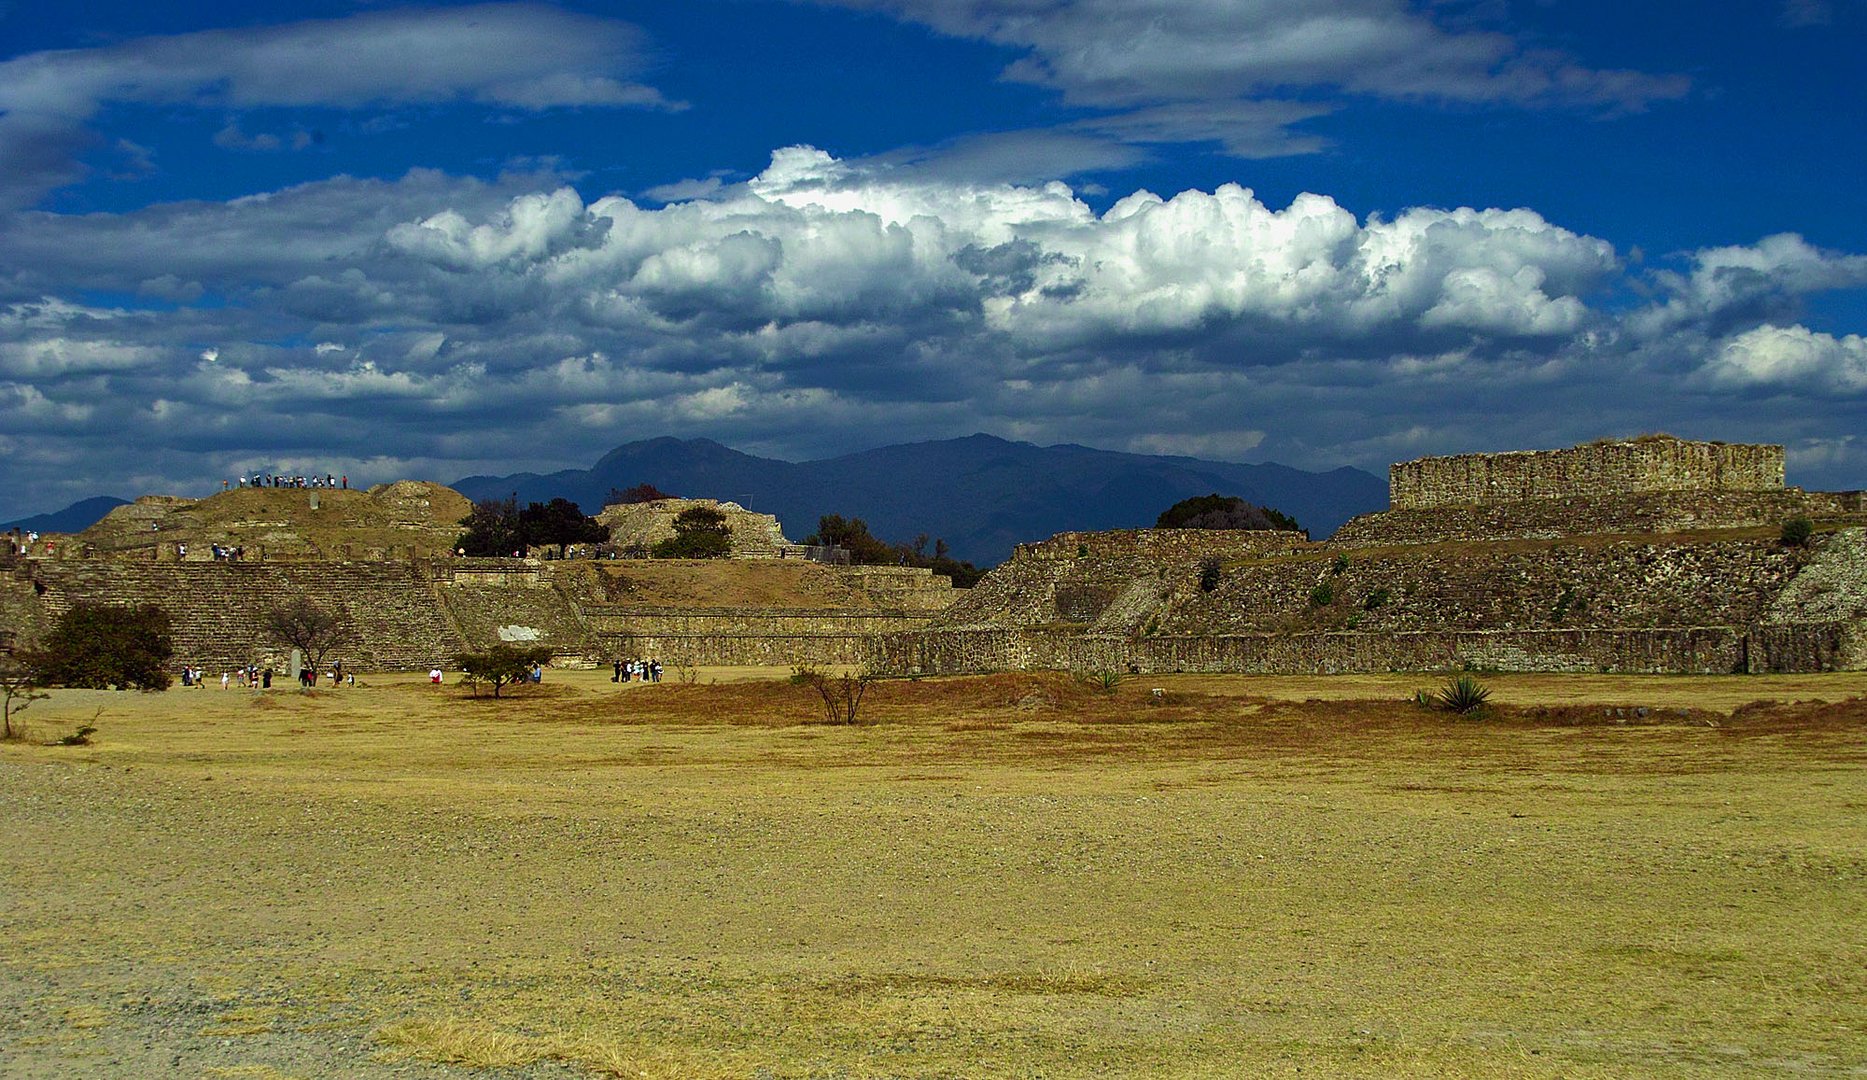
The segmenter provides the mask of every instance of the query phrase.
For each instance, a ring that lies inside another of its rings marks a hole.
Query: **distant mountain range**
[[[59,511],[40,514],[10,522],[0,523],[0,532],[7,532],[17,528],[24,532],[57,533],[72,533],[82,531],[101,519],[117,506],[125,505],[127,500],[106,496],[96,496],[79,501]]]
[[[898,445],[820,460],[795,463],[745,454],[710,440],[665,437],[629,443],[609,452],[590,469],[463,478],[451,486],[476,501],[516,493],[521,503],[564,497],[595,513],[610,490],[647,482],[674,495],[731,501],[778,518],[792,540],[814,533],[819,517],[833,513],[865,519],[874,535],[894,543],[925,534],[947,540],[955,557],[984,565],[1004,560],[1016,543],[1043,539],[1057,532],[1151,526],[1162,510],[1183,498],[1214,493],[1236,496],[1289,513],[1320,540],[1356,514],[1386,509],[1387,482],[1348,466],[1319,474],[1270,463],[1256,465],[1106,451],[1068,444],[1045,447],[979,434],[959,439]]]

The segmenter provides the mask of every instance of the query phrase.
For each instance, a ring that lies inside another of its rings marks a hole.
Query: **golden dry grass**
[[[627,1077],[1432,1075],[1501,1076],[1849,1075],[1867,1066],[1866,923],[1867,675],[1742,678],[1495,677],[1491,719],[1461,722],[1405,704],[1431,677],[1139,677],[1108,695],[1061,675],[891,681],[872,689],[861,728],[821,726],[815,694],[764,671],[734,671],[717,683],[618,687],[596,673],[551,673],[545,686],[497,703],[394,675],[342,692],[59,692],[26,715],[43,738],[95,721],[94,747],[0,747],[4,957],[0,959],[0,1057],[36,1074],[133,1076],[176,1059],[200,1075],[548,1074],[554,1067]]]

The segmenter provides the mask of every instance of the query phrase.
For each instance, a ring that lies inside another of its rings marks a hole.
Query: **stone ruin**
[[[1652,437],[1548,451],[1422,459],[1393,466],[1390,510],[1357,518],[1320,543],[1297,533],[1144,529],[1064,534],[1018,547],[1011,559],[965,593],[920,568],[828,566],[799,558],[775,519],[731,504],[682,499],[604,509],[617,547],[645,547],[672,534],[672,518],[689,505],[716,505],[729,516],[736,558],[715,561],[462,559],[451,555],[467,500],[447,488],[409,482],[358,492],[250,490],[195,501],[152,497],[118,510],[83,535],[45,538],[32,554],[0,561],[0,630],[24,641],[75,602],[160,602],[176,617],[177,660],[214,669],[267,658],[258,628],[267,605],[303,594],[344,613],[359,637],[344,658],[356,668],[425,668],[500,639],[542,642],[566,665],[651,655],[671,664],[851,663],[898,675],[1028,669],[1314,673],[1461,669],[1658,673],[1792,672],[1867,668],[1867,495],[1783,487],[1783,449]],[[1808,545],[1784,545],[1781,524],[1803,516],[1817,525]],[[246,561],[213,561],[209,543],[246,544]]]
[[[880,663],[891,672],[922,673],[1038,668],[1289,673],[1461,669],[1663,673],[1810,671],[1867,668],[1867,500],[1861,492],[1813,493],[1784,487],[1782,447],[1696,442],[1657,436],[1549,451],[1428,458],[1392,466],[1390,510],[1353,519],[1326,542],[1311,543],[1294,534],[1156,530],[1064,535],[1023,548],[928,626],[883,640]],[[1818,524],[1813,543],[1797,548],[1781,543],[1781,523],[1799,516]]]
[[[777,558],[800,553],[802,548],[786,539],[776,517],[747,510],[736,503],[704,499],[665,498],[644,502],[607,505],[595,518],[610,530],[610,544],[619,551],[644,558],[655,544],[675,537],[674,521],[681,512],[696,507],[712,508],[724,514],[730,531],[731,558]]]
[[[453,551],[471,502],[442,485],[405,481],[368,490],[242,488],[199,500],[152,495],[120,508],[81,534],[45,536],[28,556],[0,559],[0,633],[29,641],[76,603],[158,603],[173,615],[177,665],[194,663],[212,671],[253,663],[283,666],[281,648],[265,640],[262,621],[271,606],[302,595],[341,615],[356,635],[339,653],[353,669],[426,670],[468,650],[507,640],[549,645],[560,665],[589,665],[622,658],[659,658],[666,664],[866,663],[879,637],[923,625],[952,601],[951,582],[920,568],[833,566],[799,558],[774,517],[703,499],[608,507],[598,518],[612,528],[613,547],[646,546],[672,534],[672,518],[689,505],[713,505],[726,512],[734,537],[733,559],[714,560],[457,558]],[[215,558],[214,547],[242,549],[241,559]]]

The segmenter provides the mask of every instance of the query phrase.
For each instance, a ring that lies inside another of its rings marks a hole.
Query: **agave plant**
[[[1437,701],[1442,709],[1463,715],[1476,711],[1485,705],[1491,691],[1470,675],[1462,675],[1451,680],[1438,692]]]

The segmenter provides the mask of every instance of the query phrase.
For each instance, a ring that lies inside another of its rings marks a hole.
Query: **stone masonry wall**
[[[1559,450],[1427,457],[1390,466],[1390,507],[1397,510],[1459,504],[1481,504],[1573,496],[1608,496],[1667,491],[1767,491],[1783,487],[1784,453],[1782,446],[1696,442],[1665,437],[1591,444]]]
[[[355,670],[420,669],[447,660],[462,650],[462,643],[434,592],[429,569],[422,563],[353,563],[343,562],[284,564],[201,563],[131,563],[102,561],[35,561],[27,569],[46,618],[55,618],[78,602],[121,604],[155,603],[168,611],[173,619],[174,665],[197,664],[211,672],[257,661],[283,671],[290,650],[269,640],[263,629],[264,614],[273,605],[301,594],[342,615],[358,636],[356,644],[333,651],[326,659],[341,659]]]
[[[1305,549],[1311,546],[1304,533],[1284,531],[1173,529],[1133,529],[1092,532],[1061,532],[1042,542],[1019,545],[1014,549],[1013,560],[1056,560],[1121,558],[1168,562],[1194,560],[1209,556],[1224,558],[1246,558]]]
[[[1330,539],[1331,546],[1357,547],[1526,538],[1547,538],[1608,533],[1663,533],[1726,528],[1775,527],[1798,515],[1820,521],[1867,521],[1867,503],[1860,492],[1811,492],[1790,488],[1776,491],[1738,492],[1657,493],[1605,497],[1576,496],[1491,504],[1464,504],[1397,510],[1358,516],[1342,526]]]
[[[750,665],[845,664],[866,666],[873,661],[880,636],[925,626],[927,617],[906,612],[888,613],[865,609],[845,612],[823,611],[800,614],[794,611],[730,609],[711,611],[685,609],[657,612],[638,609],[586,610],[603,654],[613,658],[654,658],[666,664],[746,666]]]
[[[1149,638],[1041,630],[945,630],[889,635],[878,643],[877,668],[896,674],[948,673],[1046,669],[1275,674],[1323,674],[1458,670],[1587,672],[1638,674],[1677,673],[1723,674],[1751,672],[1836,670],[1858,665],[1858,643],[1841,624],[1820,623],[1743,629],[1727,627],[1382,633],[1331,632],[1325,633],[1164,636]]]

